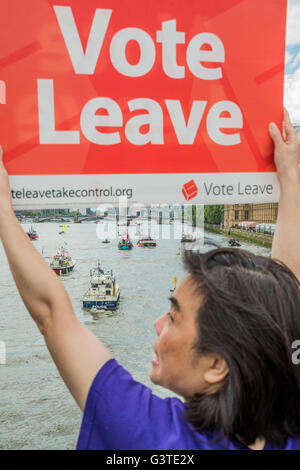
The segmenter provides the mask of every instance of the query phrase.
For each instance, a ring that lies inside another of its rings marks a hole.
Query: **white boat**
[[[83,308],[93,311],[91,309],[98,311],[102,309],[107,310],[112,310],[116,309],[120,296],[120,290],[119,286],[116,282],[115,277],[112,271],[108,271],[104,272],[99,263],[91,272],[90,275],[90,281],[91,285],[84,295],[83,300]]]

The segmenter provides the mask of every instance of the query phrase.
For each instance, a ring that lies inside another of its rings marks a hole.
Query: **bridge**
[[[78,223],[94,221],[100,221],[105,219],[105,215],[81,215],[75,214],[74,217],[68,216],[59,216],[61,215],[53,216],[41,216],[37,217],[32,221],[36,223],[53,222],[71,222]],[[137,217],[139,217],[136,215],[132,216],[128,215],[127,218],[127,225],[129,225],[131,221]],[[119,215],[116,215],[116,220],[119,221]],[[125,216],[124,218],[124,222],[126,220]]]
[[[33,219],[33,222],[43,223],[46,222],[69,222],[73,221],[73,217],[59,216],[40,216]]]
[[[73,218],[73,216],[64,216],[60,215],[54,216],[41,216],[34,218],[34,222],[42,223],[47,222],[69,222],[80,223],[84,221],[89,221],[100,220],[104,218],[104,216],[95,215],[85,216],[76,214]]]
[[[92,215],[84,216],[76,214],[74,217],[74,223],[81,223],[87,221],[99,221],[104,219],[104,216],[96,215]]]

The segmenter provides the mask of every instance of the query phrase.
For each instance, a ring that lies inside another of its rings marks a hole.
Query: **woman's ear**
[[[210,360],[204,373],[204,380],[209,384],[217,384],[222,382],[226,377],[229,371],[227,364],[225,360],[222,356],[216,354],[212,354],[211,356],[210,354]]]

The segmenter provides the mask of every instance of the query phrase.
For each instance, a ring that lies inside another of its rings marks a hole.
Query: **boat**
[[[191,242],[195,241],[193,239],[193,235],[189,234],[182,234],[181,243]]]
[[[229,245],[235,247],[239,247],[242,245],[235,239],[230,239],[228,242]]]
[[[67,231],[67,227],[64,223],[62,226],[62,231],[59,232],[59,234],[65,234]]]
[[[27,232],[26,232],[29,237],[31,240],[35,240],[39,238],[37,234],[36,230],[34,230],[32,226],[31,226],[30,230]]]
[[[98,264],[90,273],[90,282],[91,286],[89,288],[86,292],[83,298],[83,308],[89,310],[93,313],[96,313],[101,310],[112,310],[116,309],[120,296],[120,290],[119,286],[116,282],[115,277],[112,270],[104,272],[104,271],[101,267],[99,261]]]
[[[133,247],[133,245],[130,239],[128,232],[124,234],[123,234],[118,244],[118,248],[121,250],[131,250]]]
[[[107,239],[106,239],[101,242],[105,244],[107,244],[111,242]]]
[[[64,247],[60,247],[62,248],[58,249],[56,255],[53,256],[51,263],[50,261],[50,266],[54,271],[57,275],[64,275],[68,274],[72,272],[77,261],[72,259],[70,254],[66,248]]]
[[[142,238],[138,240],[137,245],[141,247],[156,247],[157,245],[156,241],[154,240],[149,236],[148,237]]]

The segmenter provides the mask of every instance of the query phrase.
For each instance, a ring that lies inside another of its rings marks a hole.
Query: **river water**
[[[81,224],[69,224],[67,235],[59,235],[60,227],[55,223],[34,224],[40,238],[32,243],[48,262],[65,240],[72,256],[77,262],[74,272],[62,281],[72,301],[75,312],[80,321],[102,341],[118,361],[131,372],[134,378],[151,387],[155,393],[162,397],[173,395],[168,391],[153,385],[148,378],[153,354],[152,347],[155,337],[153,321],[168,310],[170,290],[173,286],[172,277],[183,278],[184,272],[178,252],[180,241],[171,236],[170,240],[159,238],[157,247],[150,249],[135,247],[131,251],[125,252],[117,249],[117,240],[112,240],[110,244],[102,244],[96,233],[97,225],[91,223]],[[42,337],[23,304],[14,284],[2,246],[0,244],[0,290],[1,296],[0,341],[5,342],[6,348],[6,364],[0,364],[0,449],[74,449],[77,441],[82,414],[64,384],[51,359]],[[89,285],[89,272],[99,259],[104,269],[112,269],[120,286],[122,296],[116,312],[105,312],[94,316],[82,309],[82,298]],[[269,249],[244,242],[242,247],[258,254],[270,255]],[[227,246],[228,237],[208,233],[209,238],[220,246]],[[29,225],[24,224],[23,228],[28,229]],[[38,276],[38,273],[32,272],[32,276]]]

